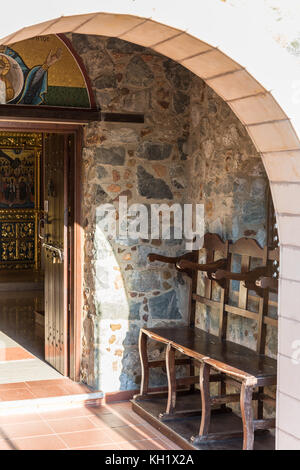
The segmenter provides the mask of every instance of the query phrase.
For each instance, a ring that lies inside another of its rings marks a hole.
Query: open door
[[[69,301],[69,277],[68,273],[69,259],[69,236],[70,208],[68,199],[69,189],[69,164],[70,140],[72,136],[65,134],[44,134],[44,233],[42,241],[42,245],[45,273],[45,359],[63,375],[68,375],[69,364],[68,357],[69,349],[68,345]]]

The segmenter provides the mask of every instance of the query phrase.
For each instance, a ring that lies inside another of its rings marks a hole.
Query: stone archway
[[[259,82],[242,66],[219,49],[183,31],[149,19],[129,15],[100,13],[62,17],[25,28],[3,39],[0,43],[7,44],[23,40],[34,36],[68,32],[101,35],[115,37],[150,48],[178,62],[203,79],[231,108],[246,128],[256,148],[262,157],[269,179],[277,216],[281,249],[281,268],[279,312],[279,367],[277,417],[277,448],[300,448],[300,430],[297,426],[300,416],[300,393],[298,376],[299,365],[297,345],[300,337],[300,318],[299,314],[300,300],[300,271],[298,267],[300,259],[300,238],[298,234],[300,226],[300,211],[298,202],[300,194],[300,141],[289,118],[270,92],[265,88],[271,82],[266,74],[266,68],[262,71],[257,67],[253,67],[253,56],[246,51],[241,60],[252,69]],[[282,83],[274,91],[284,109],[285,96]],[[296,129],[298,125],[296,112],[288,99],[285,108],[295,117],[293,123]],[[227,47],[226,52],[236,58],[234,48]]]

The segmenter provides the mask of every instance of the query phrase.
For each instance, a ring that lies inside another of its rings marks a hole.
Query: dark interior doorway
[[[76,299],[80,297],[74,287],[74,268],[81,261],[73,255],[77,243],[75,224],[75,188],[79,186],[75,181],[76,156],[80,155],[78,140],[79,131],[39,132],[26,132],[18,130],[0,132],[0,261],[0,333],[0,362],[37,358],[47,364],[64,376],[69,376],[74,380],[78,380],[79,372],[78,368],[79,334],[75,317]],[[35,138],[35,147],[25,144]]]

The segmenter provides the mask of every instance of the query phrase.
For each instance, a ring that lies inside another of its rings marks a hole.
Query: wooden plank
[[[240,398],[240,393],[235,393],[237,394],[230,394],[226,395],[218,396],[211,397],[211,404],[213,405],[230,403],[239,402]]]
[[[84,124],[93,121],[140,123],[144,123],[144,115],[140,113],[111,113],[101,112],[98,108],[89,109],[85,108],[65,107],[48,106],[16,105],[0,104],[0,120],[23,121],[27,121],[29,120],[33,122],[48,121],[60,123],[68,122],[69,123],[77,123]]]
[[[276,422],[275,418],[272,418],[268,419],[262,419],[254,420],[254,429],[257,430],[265,430],[272,429],[276,427]]]
[[[276,319],[266,316],[265,315],[263,320],[266,325],[270,325],[271,326],[279,328],[278,327],[278,319]]]
[[[248,309],[247,308],[248,298],[248,289],[244,286],[243,282],[240,282],[239,288],[239,292],[238,307],[244,310]],[[250,256],[248,255],[242,255],[241,268],[241,273],[244,273],[250,270]]]
[[[229,313],[247,318],[252,319],[257,321],[258,315],[256,312],[254,312],[241,308],[233,306],[226,304],[225,306],[225,310]]]
[[[229,313],[251,319],[257,321],[258,317],[258,313],[254,312],[227,304],[225,304],[224,309],[225,309],[227,313]],[[206,299],[206,298],[202,296],[197,294],[193,294],[193,298],[197,301],[202,303],[210,307],[211,308],[218,308],[220,304],[220,302],[212,300]],[[278,322],[278,320],[270,317],[264,317],[264,322],[273,326],[277,326]]]
[[[265,354],[266,330],[266,325],[264,322],[264,317],[268,312],[268,298],[269,294],[268,289],[263,289],[263,297],[259,301],[259,306],[257,326],[257,347],[256,349],[259,354]],[[264,251],[262,262],[263,265],[267,265],[268,257],[268,248],[269,247],[265,246]]]
[[[225,309],[225,305],[228,301],[229,289],[229,283],[227,282],[224,289],[221,289],[221,295],[219,309],[219,338],[222,339],[226,339],[227,331],[227,325],[228,317],[227,312]],[[228,239],[225,244],[226,246],[226,258],[228,258],[227,265],[227,269],[230,269],[231,263],[231,255],[229,255],[229,244]],[[220,393],[225,394],[226,392],[226,386],[224,382],[225,381],[221,382],[221,386]]]
[[[198,376],[187,377],[183,377],[176,379],[176,382],[178,386],[186,385],[195,384],[199,383],[199,376],[197,375]]]
[[[220,302],[208,299],[205,297],[197,294],[193,294],[193,299],[202,303],[212,308],[217,308],[220,306]]]
[[[159,368],[166,367],[166,362],[165,360],[161,360],[159,361],[149,361],[148,363],[148,367],[151,368]],[[176,359],[175,361],[175,365],[189,365],[192,359],[190,358],[186,358],[184,359]]]

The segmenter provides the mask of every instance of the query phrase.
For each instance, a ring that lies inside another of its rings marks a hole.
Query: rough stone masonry
[[[127,196],[129,203],[204,203],[206,229],[235,240],[242,236],[252,236],[263,244],[266,236],[266,196],[268,184],[262,162],[244,128],[228,106],[200,79],[180,65],[150,50],[118,39],[74,34],[67,35],[83,61],[91,81],[97,104],[103,111],[118,112],[141,112],[145,114],[145,123],[141,125],[91,122],[85,129],[82,170],[83,178],[82,224],[84,229],[84,300],[81,379],[89,385],[105,391],[138,389],[140,380],[140,368],[137,344],[140,326],[183,325],[187,320],[187,280],[168,265],[147,262],[147,254],[153,252],[174,256],[186,251],[182,240],[109,240],[99,229],[95,210],[103,203],[117,203],[119,196]],[[253,323],[230,319],[229,325],[230,334],[233,339],[251,347],[256,333]],[[216,326],[213,317],[210,321],[206,311],[197,311],[197,325],[214,332]],[[166,384],[165,372],[151,369],[151,386]],[[268,332],[268,348],[271,355],[276,354],[276,332]],[[162,356],[162,345],[150,344],[150,354],[153,359]]]

